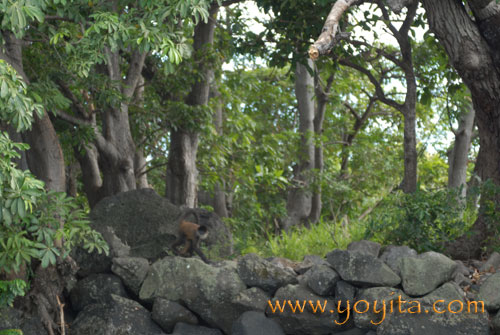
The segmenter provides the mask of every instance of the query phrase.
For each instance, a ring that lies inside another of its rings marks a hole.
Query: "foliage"
[[[19,152],[28,148],[26,144],[12,142],[6,132],[0,132],[0,184],[0,273],[19,272],[25,264],[29,264],[33,258],[41,261],[42,266],[55,265],[57,257],[66,257],[73,246],[80,243],[89,250],[96,248],[100,251],[108,252],[108,247],[97,232],[91,230],[85,217],[85,212],[78,208],[74,202],[63,193],[46,193],[43,182],[38,180],[27,170],[20,170],[13,161],[20,158]],[[28,129],[31,124],[33,111],[42,111],[41,105],[35,103],[27,95],[25,86],[12,68],[0,61],[0,74],[8,74],[8,86],[0,95],[0,106],[6,106],[7,112],[0,115],[0,119],[9,123],[15,128],[22,130]],[[14,296],[20,295],[24,288],[23,283],[17,282],[2,283],[2,302],[10,303]],[[64,241],[61,247],[57,241]],[[11,105],[16,107],[7,107]]]
[[[0,335],[23,335],[23,332],[21,330],[17,329],[10,329],[8,330],[0,330]]]
[[[23,296],[27,287],[26,281],[19,279],[15,279],[10,281],[4,281],[0,280],[0,307],[7,306],[12,306],[14,300],[16,296]]]
[[[240,250],[243,254],[254,252],[257,253],[263,257],[276,256],[284,257],[292,260],[301,261],[305,255],[319,255],[323,257],[332,250],[338,248],[345,249],[351,241],[361,239],[364,233],[364,225],[356,222],[349,225],[342,223],[329,222],[322,220],[321,222],[313,226],[309,229],[305,227],[292,227],[289,232],[284,232],[280,235],[268,235],[267,240],[255,239],[246,241],[246,247]],[[240,242],[237,237],[236,246]]]
[[[474,221],[475,217],[476,208],[474,203],[459,198],[460,190],[439,189],[432,191],[419,190],[411,194],[405,194],[399,191],[389,194],[376,209],[369,220],[365,238],[373,238],[385,244],[407,245],[420,252],[432,250],[441,250],[446,242],[451,241],[465,232],[466,228],[470,227]]]

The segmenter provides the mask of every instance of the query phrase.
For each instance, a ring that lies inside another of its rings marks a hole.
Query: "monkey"
[[[200,240],[205,240],[208,236],[208,230],[206,226],[200,224],[200,216],[194,209],[187,209],[181,215],[178,220],[179,223],[177,239],[172,243],[171,248],[175,254],[185,256],[187,255],[192,256],[194,250],[206,264],[210,264],[210,262],[200,249],[199,246]],[[185,219],[189,214],[193,214],[196,220],[196,224]],[[182,244],[184,244],[184,247],[181,252],[177,252],[176,248]],[[201,216],[205,218],[205,214]]]

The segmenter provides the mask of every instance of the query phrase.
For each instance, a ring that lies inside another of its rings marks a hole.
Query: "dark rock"
[[[378,286],[387,286],[392,287],[398,285],[401,281],[398,275],[393,272],[386,264],[373,256],[361,253],[353,252],[342,250],[335,250],[327,254],[327,260],[340,275],[342,279],[351,283],[351,284],[365,287]]]
[[[297,264],[296,268],[295,266],[295,271],[299,274],[303,274],[306,272],[315,265],[323,265],[331,267],[331,266],[325,259],[320,257],[321,256],[313,255],[306,255],[301,263]]]
[[[500,253],[496,252],[493,252],[488,259],[479,269],[480,272],[488,272],[486,271],[495,272],[499,270],[500,270]]]
[[[247,289],[246,285],[240,279],[236,270],[236,263],[231,261],[224,261],[217,267],[206,264],[199,259],[168,256],[154,263],[151,267],[141,288],[139,298],[145,301],[152,301],[158,297],[181,303],[212,327],[222,329],[226,334],[230,332],[232,324],[239,316],[239,305],[233,305],[234,299],[243,291]]]
[[[352,307],[356,293],[356,288],[348,283],[344,281],[340,281],[336,283],[335,292],[335,299],[336,301],[340,301],[340,308],[345,309],[348,305],[349,303],[349,308]]]
[[[396,274],[400,275],[400,267],[401,259],[407,257],[413,257],[417,256],[417,252],[413,249],[406,246],[398,246],[390,245],[385,247],[380,259],[388,265]]]
[[[375,287],[361,290],[356,298],[356,302],[352,304],[354,321],[356,327],[366,329],[371,329],[375,330],[386,318],[387,310],[389,310],[391,305],[398,306],[398,301],[407,300],[407,297],[401,290],[389,287]]]
[[[421,313],[400,313],[396,311],[395,313],[388,313],[385,321],[377,328],[377,335],[403,335],[414,334],[437,335],[489,335],[489,326],[487,313],[471,313],[465,312],[453,314],[448,312],[440,314],[433,312],[433,304],[421,304]]]
[[[340,280],[340,276],[329,266],[321,265],[314,265],[310,270],[306,272],[307,282],[308,287],[315,293],[322,296],[329,296],[333,295],[336,283]]]
[[[101,233],[110,227],[121,241],[126,245],[130,246],[130,256],[145,258],[149,260],[154,260],[164,255],[166,247],[175,240],[177,233],[177,219],[180,214],[181,210],[156,193],[151,189],[140,189],[121,193],[103,199],[93,208],[90,214],[91,226]],[[229,230],[217,215],[200,209],[195,210],[206,219],[203,223],[211,232],[205,241],[211,250],[222,257],[232,253],[232,237]]]
[[[164,331],[169,333],[173,330],[175,325],[181,322],[187,324],[197,325],[198,321],[195,315],[190,311],[181,305],[175,302],[170,301],[162,298],[156,298],[153,305],[152,314],[152,318]]]
[[[500,310],[492,319],[491,321],[493,333],[492,335],[500,335]]]
[[[339,332],[334,333],[334,335],[366,335],[367,333],[367,331],[363,329],[356,328],[352,328],[350,329],[345,331]]]
[[[251,287],[258,287],[271,294],[275,292],[280,287],[290,284],[294,284],[298,282],[296,276],[292,274],[288,271],[262,258],[255,254],[251,253],[240,258],[237,265],[238,273],[242,281],[247,285]]]
[[[3,330],[15,329],[22,330],[23,335],[48,335],[40,319],[34,315],[30,315],[19,310],[9,307],[0,308],[0,332]]]
[[[488,278],[481,286],[479,290],[478,300],[484,301],[485,306],[488,311],[495,311],[500,309],[500,273],[496,273]]]
[[[258,335],[262,334],[269,335],[286,335],[278,324],[273,320],[268,318],[262,313],[250,311],[242,314],[233,324],[231,335]]]
[[[110,274],[93,274],[79,281],[75,287],[70,293],[70,299],[73,310],[78,311],[83,310],[86,306],[97,303],[104,303],[109,301],[112,293],[113,294],[127,298],[127,294],[121,280],[117,276]]]
[[[248,311],[258,311],[263,312],[266,310],[270,296],[265,292],[261,289],[256,287],[252,287],[245,290],[239,293],[232,301],[233,306],[238,310],[238,314],[242,314]]]
[[[266,260],[275,265],[289,272],[291,273],[289,274],[295,275],[297,274],[295,270],[295,269],[298,265],[298,263],[287,259],[282,257],[271,257],[266,259]]]
[[[422,296],[432,291],[442,284],[452,279],[452,276],[457,266],[455,262],[443,255],[435,252],[427,252],[416,257],[411,257],[403,258],[401,264],[401,273],[403,289],[406,294],[414,296]]]
[[[366,240],[363,240],[359,241],[352,242],[347,246],[347,250],[351,252],[356,252],[371,256],[378,257],[381,248],[381,244],[371,241]]]
[[[223,334],[220,330],[216,329],[199,326],[192,325],[183,323],[178,323],[175,327],[174,332],[170,335],[223,335]]]
[[[351,324],[347,323],[343,325],[339,325],[334,322],[343,323],[345,319],[340,316],[336,309],[335,302],[333,297],[321,297],[311,292],[306,288],[300,285],[288,285],[278,289],[271,303],[273,308],[269,306],[266,310],[266,315],[280,324],[286,334],[328,334],[350,328]],[[296,307],[296,300],[303,311],[298,309],[293,312],[292,307]],[[312,308],[311,303],[316,310],[316,314]],[[278,302],[282,308],[282,312],[278,306]]]
[[[105,303],[99,303],[86,306],[79,314],[71,326],[71,335],[164,335],[161,329],[151,319],[150,313],[137,302],[115,295],[111,295],[111,299]]]
[[[144,258],[128,257],[121,258],[113,258],[112,262],[113,264],[111,268],[112,272],[122,279],[124,285],[132,291],[136,295],[138,296],[141,285],[145,278],[149,268],[149,264],[148,260]]]

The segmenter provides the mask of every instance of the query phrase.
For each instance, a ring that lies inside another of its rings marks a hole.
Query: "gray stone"
[[[182,211],[151,189],[139,189],[120,193],[103,199],[90,211],[91,227],[103,234],[110,226],[116,235],[124,244],[130,246],[130,257],[141,257],[150,260],[155,260],[165,254],[164,249],[176,239],[178,224],[177,219]],[[203,223],[211,232],[204,242],[213,254],[223,257],[232,253],[232,237],[230,231],[217,215],[200,209],[196,209],[197,213],[206,219]]]
[[[347,246],[347,250],[351,252],[356,252],[371,256],[378,257],[381,248],[381,244],[371,241],[366,240],[362,240],[360,241],[356,241],[352,242]]]
[[[251,287],[258,287],[271,294],[275,292],[280,287],[290,284],[294,284],[298,282],[296,276],[292,274],[288,271],[262,258],[255,254],[251,253],[240,258],[237,264],[238,274],[245,284]]]
[[[313,255],[306,255],[301,263],[297,264],[296,268],[295,266],[295,271],[299,274],[303,274],[306,272],[315,265],[320,265],[331,266],[325,259],[320,257],[321,256]]]
[[[457,300],[465,304],[466,303],[464,291],[454,282],[449,282],[444,284],[438,288],[422,298],[417,300],[431,304],[435,303],[439,300],[443,300],[446,305],[452,301]]]
[[[497,312],[495,316],[492,318],[491,322],[493,333],[492,335],[500,335],[500,311],[498,312]]]
[[[104,303],[110,300],[111,294],[113,294],[124,297],[128,297],[121,280],[117,276],[110,274],[93,274],[81,280],[80,280],[70,293],[70,299],[73,310],[78,311],[83,310],[86,306],[97,303]]]
[[[175,302],[160,298],[156,298],[154,302],[152,312],[152,318],[164,331],[169,333],[173,331],[175,325],[180,322],[188,324],[197,325],[198,321],[195,315],[190,311],[181,305]]]
[[[188,324],[182,323],[178,323],[175,327],[174,332],[170,335],[223,335],[223,334],[220,330],[216,329],[199,326],[196,326]]]
[[[374,329],[385,320],[386,316],[391,305],[396,307],[398,301],[407,300],[407,297],[401,290],[389,287],[375,287],[361,290],[356,298],[356,302],[352,304],[354,321],[356,327],[366,329]]]
[[[377,258],[373,256],[361,253],[339,250],[335,250],[327,254],[327,260],[340,275],[342,279],[351,283],[351,284],[365,287],[378,286],[387,286],[392,287],[398,285],[401,281],[400,277],[390,269],[387,265]]]
[[[273,320],[266,317],[264,313],[258,312],[249,311],[244,313],[233,323],[231,335],[258,335],[262,334],[269,335],[286,335],[278,324]]]
[[[454,314],[447,312],[441,314],[434,312],[432,304],[421,304],[421,312],[409,313],[400,313],[397,311],[394,313],[388,313],[386,318],[377,329],[377,335],[406,335],[410,334],[435,335],[489,335],[489,325],[487,313],[469,313],[466,311]],[[405,304],[404,309],[411,306]]]
[[[310,270],[306,272],[307,282],[308,287],[315,293],[321,296],[330,296],[334,294],[335,285],[340,279],[338,273],[329,266],[321,265],[314,265]]]
[[[485,306],[488,311],[494,311],[500,309],[500,273],[496,273],[488,278],[481,286],[479,290],[478,301],[484,301]]]
[[[8,330],[12,329],[21,330],[23,335],[48,335],[40,319],[35,316],[28,314],[16,309],[9,307],[5,307],[0,309],[0,332],[3,330]]]
[[[112,272],[122,279],[124,285],[132,291],[136,295],[138,295],[141,286],[146,276],[147,272],[149,268],[149,264],[148,260],[144,258],[130,257],[124,257],[122,258],[113,258],[112,263],[113,264],[111,268]]]
[[[487,272],[487,271],[491,272],[495,272],[499,270],[500,270],[500,253],[496,252],[493,252],[488,259],[479,269],[480,272]]]
[[[416,257],[403,258],[401,262],[401,273],[403,290],[407,294],[413,296],[422,296],[432,291],[442,284],[452,279],[452,276],[457,266],[455,262],[443,255],[435,252],[427,252]]]
[[[243,291],[247,288],[238,275],[236,269],[236,263],[231,261],[222,261],[217,267],[208,265],[196,258],[168,257],[156,261],[150,268],[139,294],[140,299],[151,302],[158,297],[181,303],[212,327],[221,329],[229,334],[233,322],[239,317],[238,310],[239,305],[233,305],[233,300]]]
[[[242,314],[248,311],[258,311],[263,312],[266,310],[270,296],[265,292],[261,289],[256,287],[252,287],[241,292],[232,300],[232,303],[237,310],[238,308],[238,314]]]
[[[356,288],[348,283],[344,281],[340,281],[336,283],[335,292],[335,299],[336,301],[340,301],[340,306],[343,310],[344,309],[349,305],[350,307],[354,303],[354,299],[356,294]]]
[[[346,319],[342,319],[337,311],[333,297],[322,297],[313,293],[306,288],[300,285],[288,285],[278,289],[271,303],[273,308],[269,306],[266,310],[266,315],[280,324],[286,334],[327,334],[350,328],[350,323],[341,326],[336,324],[335,321],[341,323]],[[296,307],[297,300],[300,308],[293,312],[292,307]],[[312,301],[312,307],[316,308],[316,314],[308,301]],[[319,303],[322,308],[317,308]],[[278,302],[282,309],[277,306]],[[323,312],[320,311],[323,307]]]
[[[400,263],[402,258],[408,257],[412,257],[417,256],[417,252],[413,249],[406,246],[398,246],[390,245],[385,247],[380,258],[384,262],[397,274],[400,275]]]
[[[71,326],[71,335],[165,335],[157,324],[152,321],[149,311],[136,302],[116,295],[112,294],[110,300],[105,303],[99,303],[86,306],[78,315]]]

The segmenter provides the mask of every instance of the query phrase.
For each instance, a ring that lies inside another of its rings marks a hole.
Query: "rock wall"
[[[414,334],[418,335],[475,334],[500,334],[500,270],[500,254],[494,253],[487,262],[462,263],[435,252],[419,254],[406,246],[389,246],[382,249],[378,244],[366,240],[350,244],[347,250],[333,250],[324,258],[309,255],[300,263],[281,258],[264,259],[254,254],[248,254],[235,261],[222,261],[209,265],[196,258],[187,258],[168,256],[149,264],[145,259],[134,257],[113,258],[112,274],[93,274],[79,281],[71,295],[71,305],[78,313],[70,328],[75,335],[154,334],[312,334],[372,334]],[[480,302],[476,313],[474,301],[484,301],[484,314]]]

